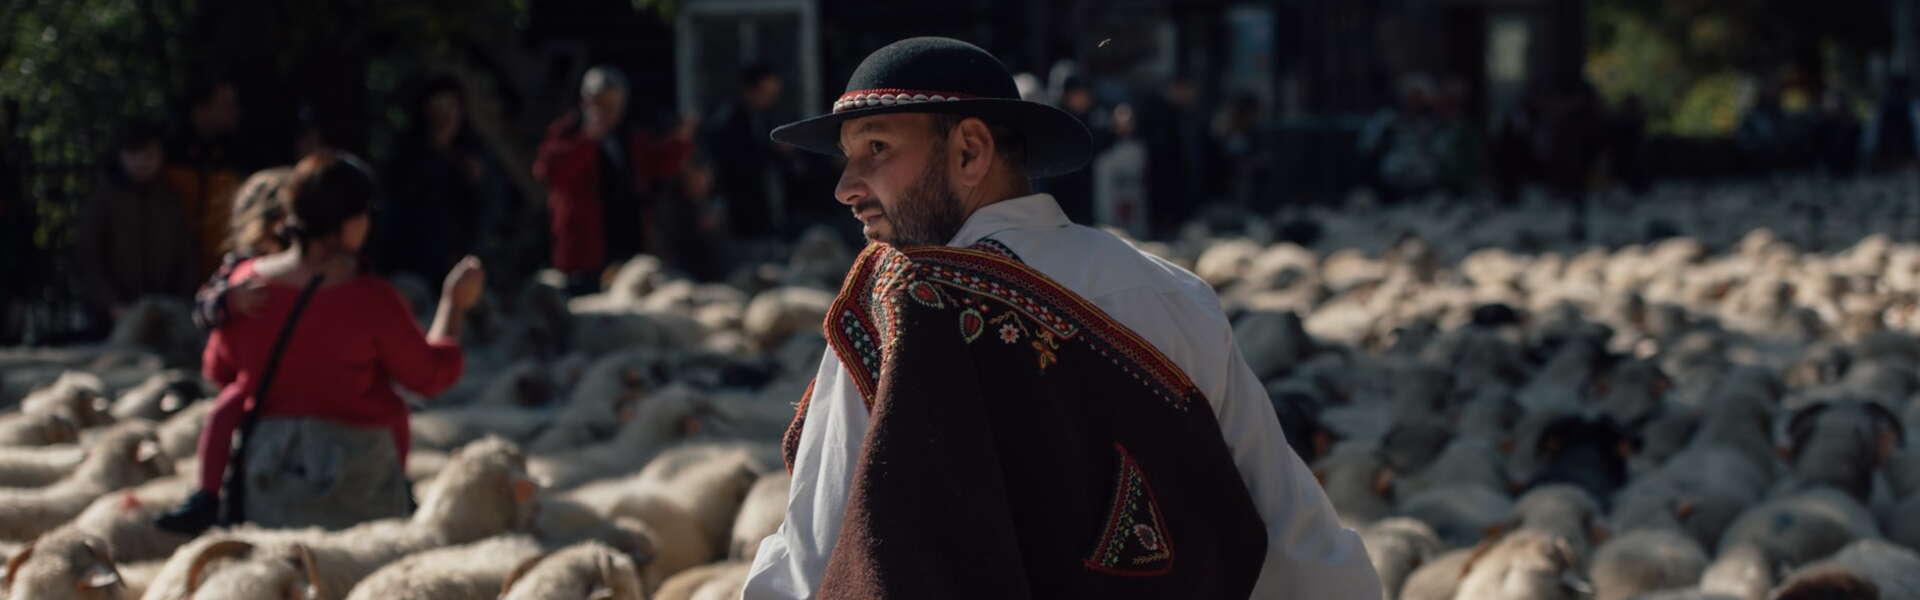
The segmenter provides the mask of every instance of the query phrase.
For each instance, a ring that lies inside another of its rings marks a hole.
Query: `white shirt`
[[[1264,387],[1243,359],[1215,294],[1204,282],[1184,269],[1138,250],[1110,233],[1071,223],[1050,195],[1037,194],[991,204],[973,213],[948,246],[965,247],[990,237],[1012,250],[1023,262],[1098,306],[1177,364],[1209,400],[1235,463],[1268,530],[1267,554],[1253,598],[1374,599],[1384,597],[1358,535],[1340,525],[1332,506],[1308,468],[1288,447]],[[785,523],[761,544],[742,595],[747,600],[813,598],[839,535],[850,486],[868,422],[865,406],[850,376],[831,350],[822,357],[794,463]]]

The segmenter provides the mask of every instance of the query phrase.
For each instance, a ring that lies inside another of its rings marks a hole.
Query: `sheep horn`
[[[312,599],[333,598],[326,586],[317,566],[317,560],[308,545],[295,543],[293,547],[296,556],[295,558],[307,580],[307,598]]]
[[[5,567],[4,575],[0,577],[0,591],[4,591],[10,588],[18,570],[30,557],[34,551],[37,540],[29,542],[10,558]]]
[[[1797,410],[1789,417],[1782,446],[1788,458],[1791,459],[1798,456],[1820,415],[1832,407],[1828,402],[1818,402]]]
[[[251,543],[237,540],[222,540],[211,544],[201,550],[190,562],[187,575],[187,590],[190,595],[198,589],[201,584],[205,569],[208,563],[217,558],[236,557],[251,551],[254,547]]]
[[[503,581],[499,598],[506,598],[515,583],[528,572],[550,555],[543,553],[524,560],[512,569]]]
[[[82,546],[94,557],[97,562],[87,570],[85,575],[77,585],[80,590],[104,589],[123,584],[123,579],[113,562],[109,551],[101,549],[98,541],[91,539],[85,539]]]

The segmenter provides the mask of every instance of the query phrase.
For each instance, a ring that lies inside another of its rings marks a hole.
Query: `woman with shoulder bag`
[[[408,448],[408,408],[392,387],[397,383],[425,396],[439,394],[457,381],[464,366],[459,341],[465,313],[479,298],[485,276],[477,259],[467,256],[448,273],[432,327],[423,333],[404,300],[388,282],[365,271],[360,249],[367,239],[376,178],[359,160],[345,153],[320,152],[301,160],[280,190],[287,213],[284,233],[290,243],[284,250],[237,264],[228,282],[266,291],[255,309],[231,315],[211,332],[202,360],[203,374],[222,388],[199,441],[199,488],[184,504],[157,520],[158,527],[192,536],[218,523],[252,522],[267,527],[344,527],[369,520],[407,515],[412,506],[403,467]],[[231,447],[234,431],[242,433],[241,449]]]

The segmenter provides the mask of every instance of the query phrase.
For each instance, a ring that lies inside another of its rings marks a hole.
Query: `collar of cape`
[[[1012,250],[992,239],[984,239],[969,247],[896,248],[882,243],[870,244],[859,256],[825,318],[823,330],[833,350],[843,363],[869,411],[873,410],[878,376],[889,358],[905,303],[955,314],[955,334],[970,343],[981,338],[998,338],[1008,350],[1036,352],[1040,369],[1045,370],[1057,356],[1051,349],[1068,344],[1083,344],[1127,372],[1175,410],[1184,411],[1203,396],[1185,373],[1152,345],[1087,300],[1022,262]]]

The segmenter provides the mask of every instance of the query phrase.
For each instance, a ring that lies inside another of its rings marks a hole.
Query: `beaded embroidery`
[[[929,247],[901,250],[882,244],[872,244],[861,254],[830,310],[823,328],[830,343],[847,368],[867,408],[871,410],[879,373],[900,326],[901,301],[952,314],[962,341],[975,344],[990,331],[999,344],[1022,344],[1033,352],[1036,368],[1042,372],[1058,362],[1063,345],[1082,341],[1151,390],[1176,410],[1186,411],[1201,394],[1181,370],[1150,345],[1090,303],[1027,266],[1010,249],[994,240],[984,240],[968,248]]]
[[[1083,561],[1087,568],[1102,573],[1127,576],[1147,576],[1164,574],[1172,570],[1173,546],[1166,533],[1166,526],[1144,473],[1124,447],[1116,442],[1119,466],[1112,505],[1103,531],[1090,556]]]

